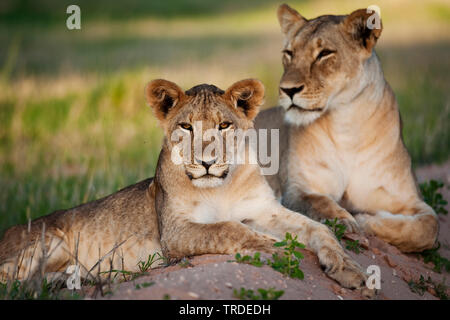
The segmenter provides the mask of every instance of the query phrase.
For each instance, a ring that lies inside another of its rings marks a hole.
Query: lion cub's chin
[[[301,126],[305,126],[310,124],[319,118],[323,113],[324,112],[318,111],[303,111],[300,109],[293,107],[291,107],[286,111],[285,116],[285,121],[291,124]]]
[[[215,188],[221,186],[224,182],[224,180],[226,179],[213,176],[207,175],[209,176],[204,176],[199,178],[193,179],[191,181],[193,185],[199,188]]]

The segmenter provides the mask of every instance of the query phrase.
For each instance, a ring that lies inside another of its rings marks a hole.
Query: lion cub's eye
[[[228,128],[230,127],[232,123],[230,122],[223,122],[219,124],[219,130],[223,130]]]
[[[316,59],[317,60],[319,60],[336,52],[336,51],[331,50],[327,49],[323,49],[318,55]]]
[[[283,49],[283,54],[285,54],[290,60],[293,56],[293,51],[286,49],[284,51]]]
[[[192,131],[192,126],[188,123],[180,123],[179,126],[184,129],[187,130]]]

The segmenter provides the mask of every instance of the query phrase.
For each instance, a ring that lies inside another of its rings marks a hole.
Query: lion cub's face
[[[280,105],[286,109],[286,120],[292,123],[300,125],[306,125],[318,118],[328,110],[344,104],[357,95],[360,86],[363,64],[372,54],[372,49],[381,33],[381,29],[368,29],[367,20],[372,14],[368,14],[365,9],[358,10],[347,16],[323,16],[310,20],[303,18],[298,12],[286,5],[281,5],[278,10],[278,17],[285,40],[282,59],[284,68],[284,73],[281,79],[279,89],[279,97]]]
[[[253,127],[252,121],[258,112],[264,96],[264,87],[258,80],[248,79],[237,82],[225,91],[211,85],[202,84],[194,87],[184,92],[174,83],[164,80],[155,80],[150,82],[146,89],[147,100],[152,107],[164,130],[167,144],[172,155],[181,155],[182,159],[172,156],[173,163],[183,167],[185,173],[194,186],[204,188],[221,186],[227,177],[231,175],[235,165],[227,158],[228,146],[226,138],[238,129],[246,130]]]

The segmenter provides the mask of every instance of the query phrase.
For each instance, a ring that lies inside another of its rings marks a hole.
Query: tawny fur
[[[201,121],[204,130],[218,127],[223,122],[231,123],[230,129],[249,129],[253,127],[253,120],[263,99],[264,91],[262,84],[255,80],[244,80],[237,83],[224,92],[212,86],[196,87],[184,93],[176,84],[163,80],[154,80],[146,87],[147,98],[164,130],[165,136],[154,179],[145,181],[118,192],[104,199],[33,221],[30,234],[26,232],[26,226],[14,227],[7,232],[0,244],[2,251],[1,267],[8,277],[5,267],[11,267],[22,251],[30,252],[35,244],[39,242],[41,224],[46,224],[46,237],[61,241],[55,255],[50,257],[47,264],[46,272],[63,271],[68,264],[74,264],[75,258],[94,274],[98,274],[98,270],[109,271],[112,251],[121,256],[112,262],[114,269],[137,271],[138,262],[146,259],[147,255],[161,251],[167,259],[177,259],[186,256],[210,253],[243,253],[252,251],[277,252],[273,242],[284,238],[286,231],[298,235],[298,240],[316,253],[327,274],[344,286],[354,288],[364,286],[366,276],[359,265],[346,254],[337,240],[327,227],[302,215],[284,208],[275,198],[273,191],[260,173],[258,165],[242,164],[224,164],[220,158],[209,168],[219,181],[219,185],[209,186],[206,180],[198,187],[194,180],[209,179],[199,173],[200,168],[190,163],[175,164],[170,157],[174,144],[169,138],[174,130],[192,124],[190,136],[191,141],[203,133],[194,126],[195,121]],[[38,265],[26,260],[18,274],[19,279],[38,272]],[[99,269],[96,265],[98,257],[106,256]],[[24,243],[21,237],[22,231],[31,239]],[[77,238],[81,239],[77,250],[74,246]],[[225,130],[218,133],[225,138]],[[52,248],[45,248],[47,252]]]
[[[266,177],[284,205],[293,210],[305,213],[316,220],[332,219],[337,218],[351,231],[364,231],[378,236],[405,252],[421,251],[432,247],[437,237],[438,224],[435,212],[422,201],[411,167],[411,160],[402,140],[400,115],[394,93],[384,78],[380,63],[373,49],[382,29],[369,30],[365,26],[370,14],[364,9],[358,10],[347,16],[322,16],[308,21],[287,5],[281,5],[278,12],[280,22],[285,38],[285,53],[283,57],[284,73],[280,83],[280,88],[303,88],[291,97],[280,89],[280,106],[260,113],[255,122],[256,128],[279,128],[281,140],[280,169],[278,175]]]

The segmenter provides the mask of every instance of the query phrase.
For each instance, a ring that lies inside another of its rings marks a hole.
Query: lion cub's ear
[[[237,82],[227,89],[224,95],[225,99],[229,99],[232,103],[235,108],[244,114],[247,119],[251,120],[255,118],[259,111],[259,106],[263,104],[264,100],[264,95],[265,91],[264,86],[259,80],[253,79],[245,79]]]
[[[297,12],[297,11],[286,4],[283,4],[279,6],[277,13],[278,18],[283,34],[287,35],[294,25],[296,25],[299,27],[306,23],[308,21],[304,17]]]
[[[342,21],[342,25],[346,33],[354,40],[364,49],[370,54],[377,41],[381,34],[382,28],[382,23],[380,17],[376,11],[367,12],[367,9],[360,9],[353,12],[349,15]]]
[[[154,111],[156,117],[161,121],[165,119],[170,111],[177,105],[184,96],[182,89],[174,83],[166,80],[161,79],[157,79],[152,81],[147,85],[145,90],[146,96],[147,101]]]

